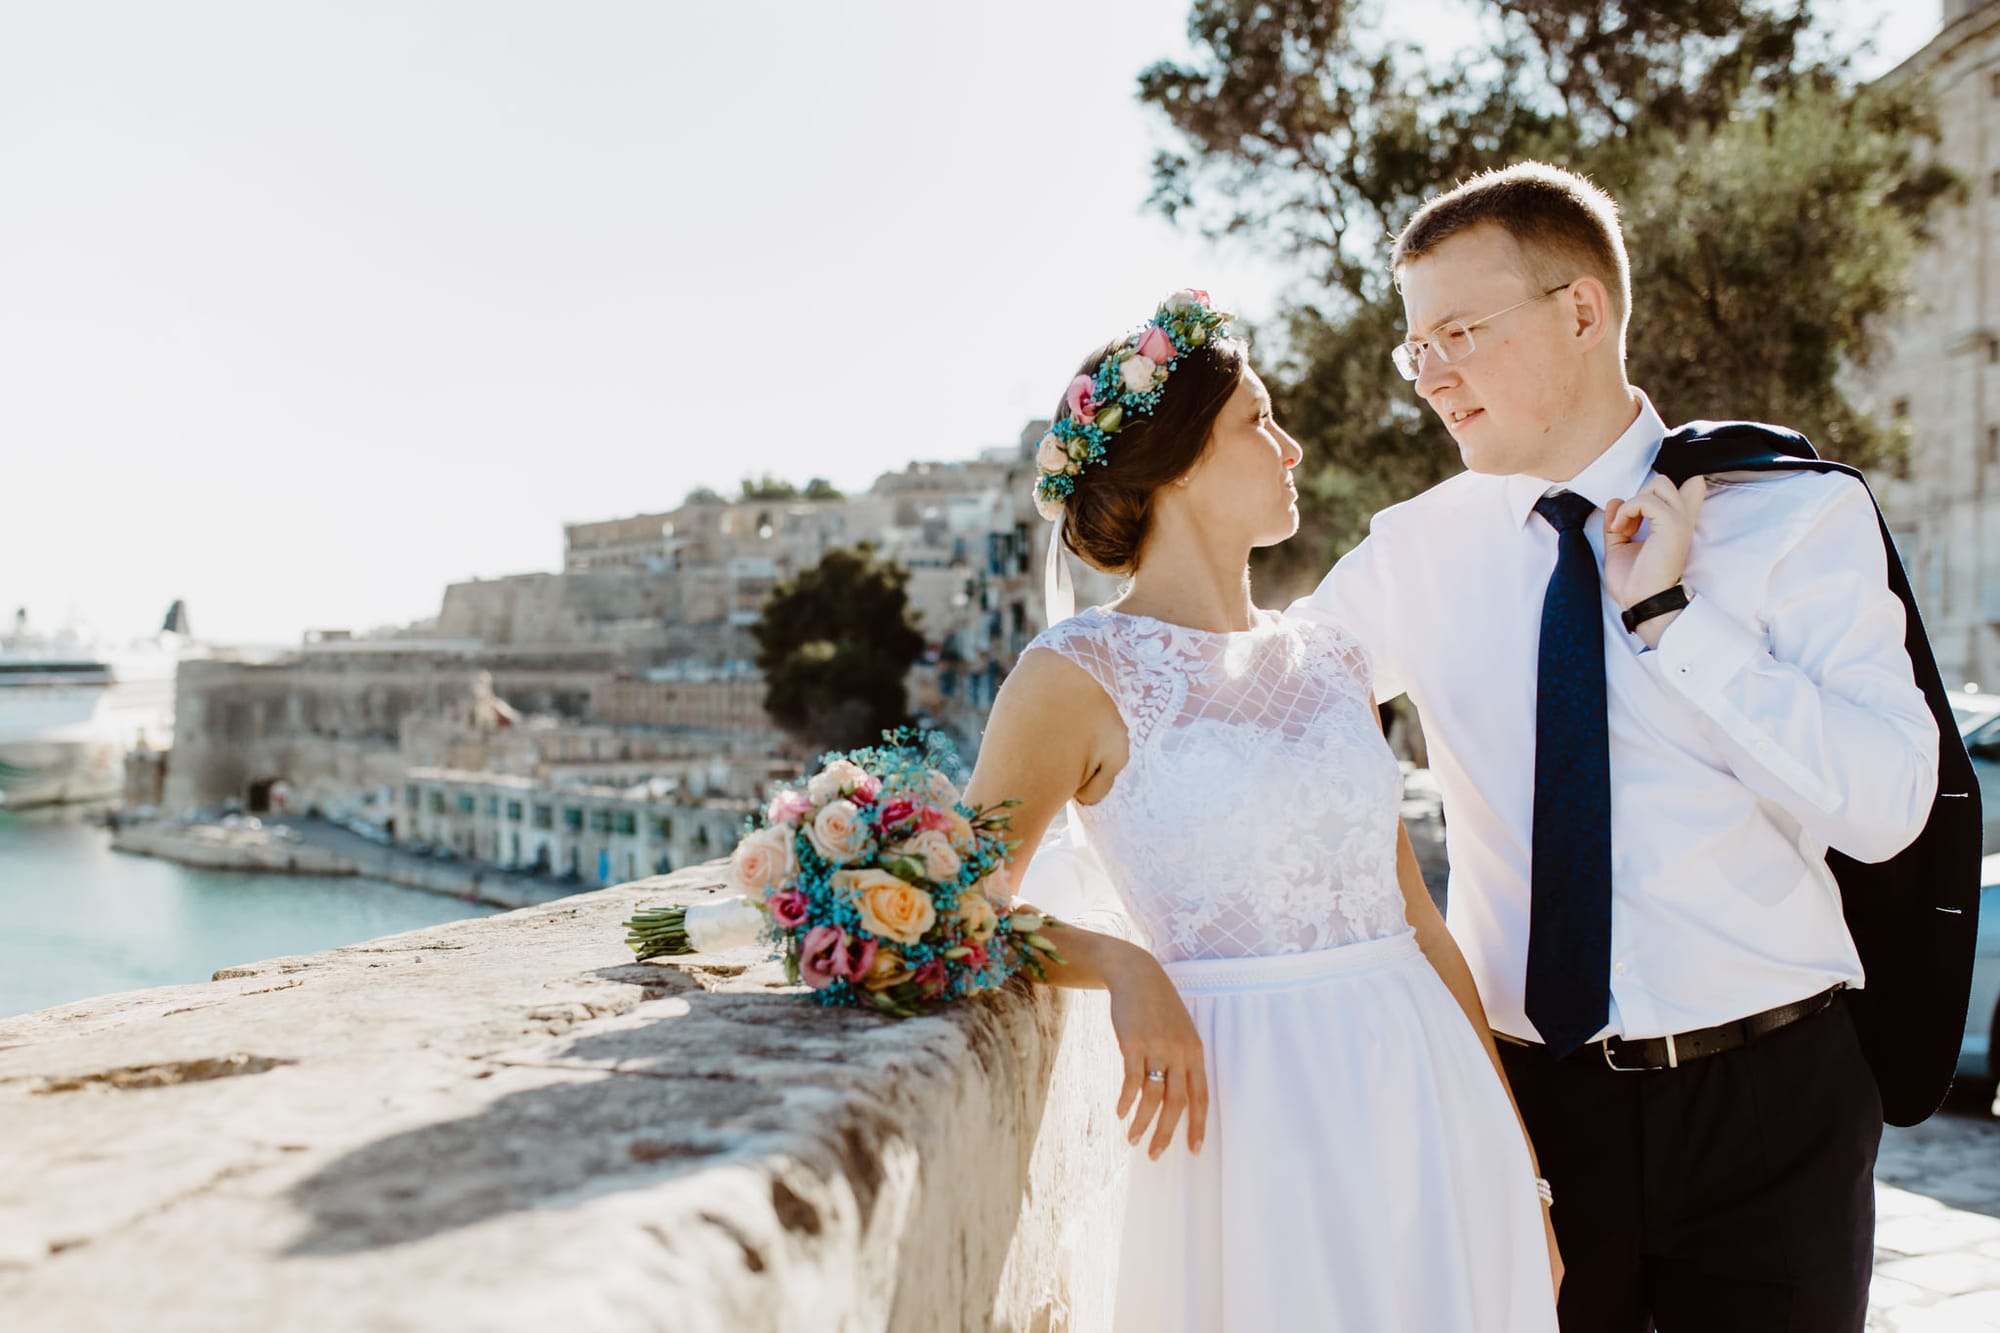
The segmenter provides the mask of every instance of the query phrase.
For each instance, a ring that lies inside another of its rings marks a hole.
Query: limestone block
[[[224,968],[215,981],[104,997],[0,1022],[0,1329],[33,1330],[473,1330],[1035,1330],[1100,1328],[1112,1279],[1120,1176],[1130,1157],[1111,1114],[1119,1070],[1103,995],[1020,987],[907,1023],[806,1004],[755,949],[665,963],[631,963],[618,926],[638,905],[703,897],[707,868],[317,954]]]

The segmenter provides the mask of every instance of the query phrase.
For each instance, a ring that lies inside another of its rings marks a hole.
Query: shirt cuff
[[[1711,602],[1695,594],[1663,633],[1657,648],[1643,655],[1664,680],[1705,712],[1714,713],[1727,683],[1747,668],[1766,649],[1761,637],[1744,627]]]

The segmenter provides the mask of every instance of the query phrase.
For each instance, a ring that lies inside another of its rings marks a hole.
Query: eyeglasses
[[[1577,280],[1571,280],[1480,319],[1468,322],[1453,321],[1437,327],[1427,339],[1405,341],[1392,349],[1392,361],[1403,379],[1414,382],[1421,373],[1426,352],[1434,353],[1442,363],[1456,364],[1475,352],[1473,330],[1484,326],[1517,309],[1569,288]]]

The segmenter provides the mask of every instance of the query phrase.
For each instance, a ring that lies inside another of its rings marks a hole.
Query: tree
[[[818,564],[777,585],[767,598],[752,633],[757,643],[756,663],[766,679],[765,711],[785,730],[819,748],[844,748],[876,742],[883,730],[905,724],[908,710],[905,676],[923,651],[923,639],[906,594],[907,573],[899,566],[878,560],[871,546],[831,549]]]
[[[802,494],[804,499],[811,501],[836,501],[844,498],[844,494],[827,479],[816,477],[808,480]]]
[[[1305,539],[1276,550],[1261,567],[1293,586],[1359,539],[1370,513],[1458,470],[1456,451],[1387,364],[1388,349],[1406,334],[1386,258],[1394,233],[1425,196],[1482,168],[1535,156],[1585,172],[1622,201],[1635,274],[1630,369],[1667,418],[1756,416],[1798,426],[1830,453],[1865,465],[1893,450],[1895,440],[1849,401],[1841,370],[1869,361],[1879,316],[1896,307],[1908,259],[1955,180],[1920,151],[1934,129],[1921,88],[1856,88],[1803,5],[1714,0],[1636,6],[1620,0],[1483,0],[1475,6],[1498,28],[1494,49],[1429,65],[1413,47],[1367,39],[1368,6],[1345,0],[1194,0],[1188,21],[1194,60],[1156,63],[1139,75],[1139,97],[1166,117],[1180,143],[1156,156],[1154,206],[1213,235],[1237,235],[1295,258],[1315,286],[1285,310],[1270,378],[1288,425],[1312,447],[1299,478],[1309,524]]]
[[[701,486],[690,491],[683,500],[683,505],[714,504],[723,502],[723,497],[711,487]]]
[[[741,483],[741,500],[791,500],[799,497],[798,487],[767,473],[758,478],[744,478]]]

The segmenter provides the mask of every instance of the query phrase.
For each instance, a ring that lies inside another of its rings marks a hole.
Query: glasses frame
[[[1392,348],[1391,359],[1401,377],[1410,382],[1416,381],[1423,371],[1426,355],[1433,350],[1443,364],[1459,364],[1476,352],[1477,346],[1472,337],[1473,331],[1488,325],[1509,313],[1572,287],[1578,279],[1573,279],[1526,298],[1503,309],[1470,322],[1453,320],[1434,328],[1426,338],[1406,340]],[[1462,332],[1468,340],[1465,352],[1460,356],[1449,356],[1433,343],[1441,334],[1454,329]]]

